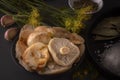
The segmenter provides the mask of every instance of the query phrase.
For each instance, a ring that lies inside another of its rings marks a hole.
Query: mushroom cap
[[[24,25],[20,32],[19,36],[19,40],[23,40],[21,41],[25,42],[26,45],[28,37],[31,33],[32,33],[34,29],[33,28],[31,25],[25,24],[27,25]]]
[[[63,38],[55,38],[51,39],[48,45],[49,50],[51,55],[56,63],[59,65],[64,66],[68,66],[72,65],[75,61],[80,55],[80,51],[79,48],[67,39]]]
[[[53,27],[51,28],[51,32],[52,32],[54,37],[63,38],[67,38],[68,39],[75,44],[83,44],[85,42],[83,38],[79,35],[75,33],[71,33],[65,29],[60,27]]]
[[[27,45],[24,44],[26,43],[22,42],[24,41],[18,40],[16,44],[16,58],[21,58],[22,55],[27,48]]]
[[[70,33],[70,32],[65,29],[61,27],[52,27],[51,30],[53,34],[54,37],[63,38],[67,38]]]
[[[41,42],[45,44],[48,44],[52,36],[52,35],[46,32],[34,32],[30,34],[27,41],[27,45],[29,46],[37,42]]]
[[[16,57],[18,60],[20,65],[21,64],[26,70],[31,72],[32,71],[29,67],[29,66],[25,64],[22,58],[22,56],[24,52],[27,48],[27,47],[23,41],[18,40],[16,44]]]
[[[41,32],[47,32],[52,33],[51,27],[49,26],[39,26],[35,28],[34,31]]]
[[[27,39],[29,35],[33,32],[33,30],[32,26],[27,24],[28,25],[24,25],[20,32],[18,41],[17,41],[15,50],[16,52],[16,57],[21,65],[28,71],[33,71],[28,67],[29,66],[25,64],[22,58],[22,56],[24,52],[27,48]]]
[[[80,51],[80,56],[76,59],[75,63],[78,63],[83,55],[84,55],[85,49],[85,44],[81,44],[78,46]]]
[[[40,42],[36,43],[34,43],[34,44],[27,48],[22,56],[24,62],[33,70],[41,69],[41,68],[45,67],[47,62],[48,62],[49,58],[49,54],[48,49],[46,45]]]
[[[84,44],[85,41],[81,36],[76,33],[72,33],[70,34],[69,35],[69,40],[75,44],[78,44],[76,45],[80,44]]]
[[[36,31],[43,32],[47,32],[48,31],[48,27],[46,26],[38,26],[33,30]]]
[[[84,54],[85,50],[85,44],[81,44],[80,46],[79,44],[80,53],[81,51],[81,56]]]

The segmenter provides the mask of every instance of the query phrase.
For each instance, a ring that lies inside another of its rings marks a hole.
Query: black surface
[[[31,73],[26,71],[22,68],[17,65],[16,64],[11,55],[11,51],[12,43],[14,42],[9,42],[4,39],[4,32],[5,32],[7,28],[4,28],[0,26],[0,44],[1,42],[0,47],[0,80],[46,80],[46,78],[48,78],[47,80],[71,80],[72,78],[72,72],[66,73],[63,75],[55,76],[49,77],[51,76],[40,76],[34,73]],[[96,17],[98,17],[103,13],[108,11],[108,10],[113,8],[114,7],[120,7],[120,0],[104,0],[104,5],[103,9],[99,12],[100,13],[94,14],[93,18],[89,21],[88,25],[89,25],[93,24],[96,19]],[[56,6],[66,6],[67,4],[66,5],[67,0],[47,0],[49,4]],[[111,77],[109,76],[104,75],[105,76],[103,77],[101,77],[100,76],[100,80],[105,80],[107,79],[104,79],[104,77],[107,78],[110,80],[109,78]],[[117,79],[113,79],[111,80],[115,80]],[[100,74],[102,75],[103,76],[103,75],[104,74]]]
[[[113,1],[109,1],[109,3],[106,2],[107,0],[104,2],[104,8],[101,10],[102,11],[94,15],[92,19],[89,23],[89,27],[87,28],[86,41],[87,47],[90,55],[94,61],[99,66],[100,70],[102,70],[104,72],[103,75],[111,76],[108,78],[112,78],[111,77],[115,79],[116,80],[116,78],[119,80],[120,80],[120,76],[118,76],[118,74],[114,72],[114,71],[113,69],[109,70],[104,67],[103,68],[102,59],[104,54],[104,50],[109,49],[105,47],[107,46],[105,45],[109,45],[110,46],[114,44],[115,43],[120,41],[120,38],[118,38],[110,40],[99,41],[95,41],[91,32],[92,32],[92,31],[104,18],[113,17],[120,16],[120,1],[115,0]],[[110,6],[106,6],[109,4]],[[112,5],[110,5],[111,3]]]

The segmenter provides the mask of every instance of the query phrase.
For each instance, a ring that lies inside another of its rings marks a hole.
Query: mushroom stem
[[[70,48],[65,46],[60,48],[60,52],[62,55],[66,55],[67,54],[70,52]]]

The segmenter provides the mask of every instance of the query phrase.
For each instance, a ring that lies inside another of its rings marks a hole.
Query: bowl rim
[[[98,9],[92,12],[93,11],[90,12],[85,13],[87,14],[93,14],[98,12],[103,8],[104,4],[103,0],[91,0],[94,2],[98,4]],[[73,2],[76,1],[82,1],[80,0],[68,0],[68,4],[71,9],[74,10],[76,9],[73,7]]]

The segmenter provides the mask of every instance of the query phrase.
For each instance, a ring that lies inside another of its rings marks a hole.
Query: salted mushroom
[[[46,45],[40,42],[36,43],[34,43],[34,44],[27,48],[22,56],[23,59],[26,64],[33,70],[35,70],[40,69],[45,67],[49,59],[49,54],[48,49]]]
[[[18,40],[16,44],[16,57],[18,60],[19,64],[21,64],[26,70],[31,72],[32,70],[28,67],[29,66],[25,64],[22,58],[22,56],[24,52],[27,48],[27,47],[23,41]]]
[[[35,28],[34,31],[39,32],[47,32],[51,34],[53,33],[50,26],[39,26]]]
[[[84,54],[85,50],[85,44],[81,44],[80,46],[79,44],[80,53],[81,51],[81,56]]]
[[[72,66],[62,66],[57,64],[52,60],[53,61],[49,61],[46,67],[42,70],[37,70],[37,73],[41,75],[45,75],[56,74],[64,72],[70,69]]]
[[[51,30],[53,34],[54,37],[63,38],[68,38],[68,37],[70,33],[70,32],[68,31],[64,28],[60,27],[52,27]]]
[[[54,37],[63,38],[64,38],[68,39],[75,44],[83,44],[84,43],[84,39],[79,35],[75,33],[71,33],[64,28],[58,27],[52,27],[51,32],[52,32]]]
[[[27,45],[29,46],[37,42],[42,42],[46,44],[48,44],[50,40],[53,36],[53,34],[51,28],[50,28],[46,26],[39,26],[34,29],[34,30],[29,36],[27,40]]]
[[[33,30],[36,31],[43,32],[47,32],[48,31],[48,27],[46,26],[38,26]]]
[[[68,36],[70,41],[73,42],[73,43],[78,45],[79,44],[84,44],[85,41],[84,40],[81,36],[76,33],[70,33],[72,34],[68,34],[70,35]]]
[[[29,46],[25,45],[27,44],[27,39],[29,35],[33,32],[33,29],[31,25],[25,24],[27,25],[24,25],[20,32],[19,37],[19,38],[16,44],[16,49],[15,47],[16,51],[16,57],[21,65],[26,69],[26,70],[31,72],[32,71],[27,64],[25,64],[22,58],[22,56],[24,52],[27,48]]]
[[[27,41],[27,45],[29,46],[37,42],[41,42],[45,44],[48,44],[52,36],[52,35],[46,32],[34,32],[30,34]]]
[[[83,55],[84,55],[85,49],[85,44],[81,44],[79,45],[78,45],[80,52],[80,56],[76,59],[75,63],[78,63]]]
[[[28,37],[33,31],[34,30],[32,26],[27,24],[25,25],[24,25],[20,32],[19,36],[19,40],[22,40],[26,45],[27,43],[27,41]]]
[[[47,66],[42,72],[41,70],[36,72],[39,74],[42,75],[48,75],[61,73],[66,71],[70,69],[72,66],[68,66],[64,67],[65,66],[60,66],[54,63],[50,63],[49,66],[53,66],[54,64],[55,68],[49,69]]]
[[[16,44],[16,58],[18,58],[19,59],[27,48],[27,47],[23,41],[19,40],[18,40]]]
[[[54,38],[52,39],[51,39],[48,45],[49,50],[51,55],[56,63],[62,66],[68,66],[72,65],[75,61],[80,55],[80,51],[79,48],[67,39],[63,38]]]

